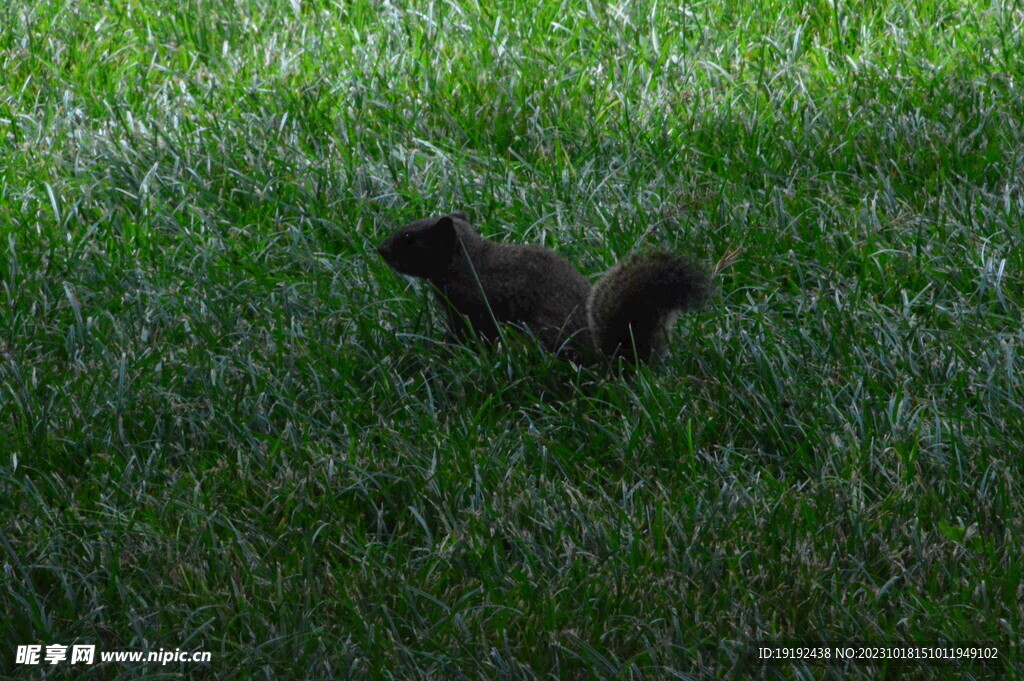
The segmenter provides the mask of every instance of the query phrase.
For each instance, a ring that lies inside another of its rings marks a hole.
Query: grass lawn
[[[1024,8],[1011,1],[539,1],[13,0],[0,9],[0,678],[43,679],[1019,679],[1024,605]],[[711,261],[742,247],[712,306],[680,320],[670,359],[629,374],[560,362],[519,340],[489,348],[447,346],[427,290],[390,272],[374,248],[397,225],[462,208],[488,237],[549,246],[595,277],[635,249],[661,245]],[[1002,660],[991,666],[759,665],[747,652],[753,641],[995,642]],[[16,647],[96,644],[96,664],[18,665]],[[210,651],[210,663],[100,663],[100,651]]]

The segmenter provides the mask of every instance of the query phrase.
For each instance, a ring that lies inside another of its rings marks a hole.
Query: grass
[[[0,641],[0,675],[15,678],[419,679],[1012,678],[1021,673],[1023,388],[1024,14],[1015,2],[871,2],[522,3],[211,0],[73,2],[44,0],[0,8]],[[445,346],[426,293],[389,272],[373,247],[402,222],[458,207],[494,238],[549,245],[595,275],[636,248],[657,243],[712,260],[739,246],[744,257],[723,276],[720,302],[680,322],[672,359],[627,377],[557,362],[524,343],[486,349]],[[756,666],[744,651],[754,641],[998,641],[1001,667]],[[94,643],[101,650],[209,650],[211,664],[15,665],[16,645]]]

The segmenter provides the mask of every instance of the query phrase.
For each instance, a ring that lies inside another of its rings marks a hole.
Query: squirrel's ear
[[[450,235],[455,236],[455,227],[451,216],[447,215],[438,219],[430,229],[430,230],[433,235],[438,237]]]
[[[442,246],[447,250],[453,249],[457,241],[457,234],[454,222],[450,216],[443,216],[437,220],[430,229],[431,237],[434,243]]]
[[[465,221],[468,221],[468,215],[464,211],[460,210],[456,210],[449,213],[451,217]]]

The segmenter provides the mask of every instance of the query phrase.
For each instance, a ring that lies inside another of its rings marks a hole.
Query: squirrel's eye
[[[411,233],[408,233],[404,234],[404,240],[407,244],[413,241],[413,236]]]

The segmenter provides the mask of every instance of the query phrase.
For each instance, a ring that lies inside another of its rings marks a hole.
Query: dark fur
[[[396,272],[430,280],[446,310],[450,331],[463,342],[473,333],[489,341],[498,337],[498,324],[509,323],[530,329],[548,349],[576,361],[595,356],[595,350],[606,356],[621,355],[643,361],[666,348],[670,323],[676,311],[694,308],[705,302],[711,292],[711,278],[706,268],[668,252],[629,257],[593,287],[571,263],[549,249],[530,245],[503,244],[487,240],[474,231],[463,212],[459,211],[444,216],[414,221],[392,234],[377,250]]]

